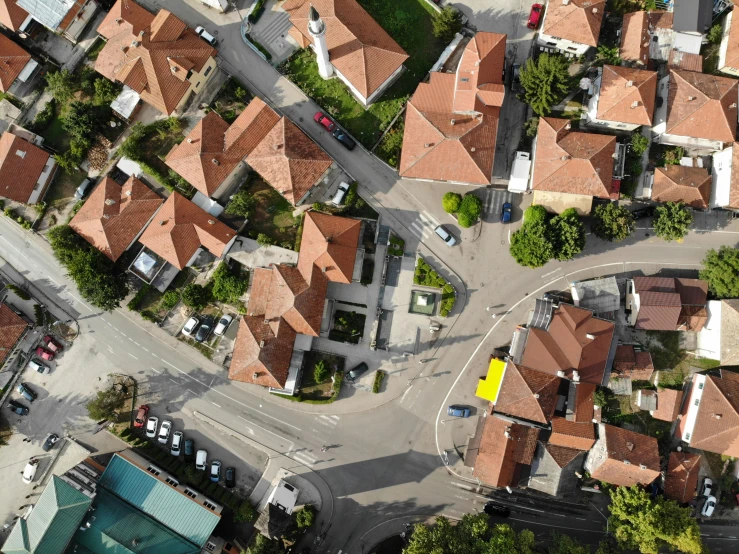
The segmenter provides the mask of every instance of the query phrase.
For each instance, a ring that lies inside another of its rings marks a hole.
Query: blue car
[[[221,473],[221,461],[216,460],[211,463],[210,478],[211,481],[217,483],[220,481]]]
[[[462,406],[456,405],[452,405],[448,407],[447,415],[455,417],[466,418],[470,417],[470,412],[469,408]]]
[[[508,202],[505,202],[502,207],[501,219],[502,223],[510,223],[512,216],[512,204]]]

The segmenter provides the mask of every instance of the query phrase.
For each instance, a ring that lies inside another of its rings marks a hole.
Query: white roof
[[[210,198],[198,191],[197,190],[191,201],[202,209],[215,217],[219,217],[224,210],[224,208],[214,200]]]
[[[721,329],[722,301],[712,300],[707,303],[707,319],[702,330],[697,335],[697,345],[696,354],[701,357],[717,360],[721,360]]]
[[[56,31],[62,21],[71,8],[75,5],[75,0],[18,0],[17,5],[29,13],[33,18],[46,27],[54,31]]]
[[[268,502],[286,512],[288,515],[291,514],[297,502],[299,491],[297,488],[281,479],[277,485],[274,488],[268,499]]]
[[[143,172],[143,170],[140,165],[136,162],[128,158],[123,157],[116,165],[121,171],[127,175],[131,176],[140,177]]]
[[[136,91],[125,85],[124,85],[123,89],[119,95],[111,102],[111,108],[125,118],[128,119],[132,114],[140,100],[140,96]]]
[[[731,178],[732,162],[733,146],[731,146],[713,154],[712,173],[712,184],[710,204],[711,208],[716,208],[728,206],[730,200]]]
[[[516,152],[516,156],[513,162],[508,188],[509,191],[514,192],[525,192],[529,187],[530,170],[531,168],[530,154],[526,152]]]
[[[17,78],[21,81],[25,83],[31,76],[38,66],[39,64],[35,60],[31,59],[25,66]]]

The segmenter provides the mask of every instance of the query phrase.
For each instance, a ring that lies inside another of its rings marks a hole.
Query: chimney
[[[139,42],[137,40],[133,40],[130,47],[135,48],[139,46]]]
[[[213,164],[217,166],[221,165],[220,164],[220,162],[215,158],[213,158],[212,161]]]
[[[577,370],[573,370],[572,377],[572,381],[577,383],[580,379],[579,373]]]
[[[132,195],[132,191],[131,190],[127,190],[125,194],[126,196],[130,197]]]
[[[565,5],[569,5],[570,1],[571,0],[562,0],[562,4]]]
[[[633,82],[632,80],[628,80],[626,84],[626,87],[631,87],[633,86]]]
[[[256,380],[258,378],[259,374],[258,372],[254,372],[253,375],[253,379]]]
[[[322,273],[326,273],[328,268],[325,266],[321,268]]]
[[[113,198],[109,198],[105,200],[105,204],[109,206],[113,205],[115,204],[115,200],[111,199]]]
[[[192,138],[187,138],[187,142],[191,144],[192,142],[193,144],[193,142]]]
[[[116,18],[115,21],[116,24],[120,24],[122,21],[122,19],[120,18]]]
[[[214,225],[215,223],[215,221],[211,219],[209,219],[208,222],[210,225]]]
[[[162,219],[164,220],[160,220],[159,224],[163,226],[164,225],[166,224],[168,220]]]
[[[625,459],[624,461],[623,459],[623,463],[626,465],[631,465],[631,462],[630,461]]]
[[[593,8],[592,11],[593,14],[597,14],[598,12],[598,8]]]
[[[716,420],[720,420],[722,416],[721,414],[713,414],[713,416]]]
[[[535,399],[539,399],[540,395],[538,393],[534,393],[534,395],[533,395]]]
[[[504,435],[506,438],[511,439],[511,432],[510,434],[511,429],[510,427],[506,427],[505,432],[504,430]]]
[[[635,446],[633,442],[627,441],[625,444],[627,449],[632,452]]]
[[[474,153],[476,150],[476,148],[475,147],[471,147],[470,150],[470,152]]]
[[[426,148],[428,148],[432,145],[429,143],[425,143],[424,146]]]
[[[688,96],[688,101],[692,101],[695,100],[696,97],[692,96]]]
[[[146,32],[142,29],[139,33],[139,37],[143,37],[145,33]]]
[[[265,344],[265,342],[263,338],[262,340],[260,340],[259,346],[260,348],[264,348]]]
[[[632,101],[631,108],[634,109],[632,108],[637,108],[639,105],[639,101],[634,101],[633,103]]]
[[[456,121],[455,119],[451,119],[451,124],[452,126],[455,125]]]
[[[594,340],[596,337],[592,334],[588,333],[587,335],[586,333],[586,338],[588,338],[590,340]]]
[[[128,51],[128,46],[121,46],[120,50],[125,53]]]
[[[640,469],[643,470],[647,469],[646,465],[642,464],[640,464]]]
[[[557,376],[561,378],[564,378],[565,376],[565,372],[562,370],[558,370],[557,372]]]

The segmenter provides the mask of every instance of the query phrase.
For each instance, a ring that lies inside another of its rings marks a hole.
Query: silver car
[[[156,435],[158,424],[158,418],[154,416],[148,418],[146,426],[146,430],[145,433],[147,438],[153,439]]]
[[[181,449],[184,437],[183,432],[177,431],[173,435],[170,451],[171,455],[175,456],[179,456]]]
[[[172,428],[172,422],[167,420],[162,422],[159,430],[158,439],[158,443],[167,445]]]
[[[213,333],[217,336],[222,336],[225,332],[233,320],[233,317],[230,315],[224,315],[218,322]]]
[[[449,247],[456,245],[458,241],[443,225],[439,225],[433,230]]]
[[[36,360],[31,360],[29,363],[29,367],[39,373],[43,374],[47,374],[50,372],[50,368],[47,365],[43,364]]]
[[[344,204],[344,200],[349,190],[350,185],[343,181],[339,186],[337,191],[331,201],[332,204],[336,206],[341,206]]]

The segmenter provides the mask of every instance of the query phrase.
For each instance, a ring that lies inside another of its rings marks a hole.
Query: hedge
[[[382,370],[377,370],[376,372],[372,390],[373,393],[379,393],[382,383],[384,379],[385,372]]]
[[[132,311],[137,311],[137,308],[151,288],[151,284],[145,283],[139,290],[136,294],[128,303],[127,308]]]

